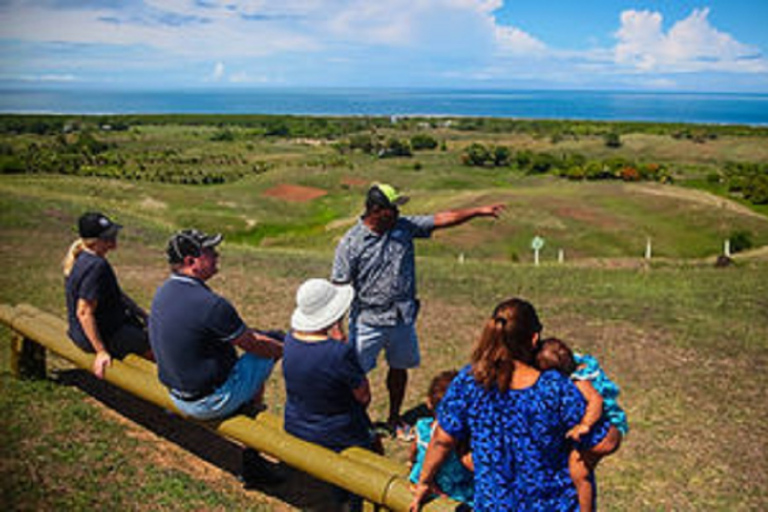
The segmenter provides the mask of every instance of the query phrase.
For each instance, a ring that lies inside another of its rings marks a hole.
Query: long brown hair
[[[534,307],[524,299],[512,298],[497,305],[491,317],[487,320],[480,337],[474,346],[471,358],[472,372],[476,381],[486,389],[496,388],[503,393],[510,389],[515,360],[530,365],[534,364],[535,349],[532,342],[534,335],[543,329]]]

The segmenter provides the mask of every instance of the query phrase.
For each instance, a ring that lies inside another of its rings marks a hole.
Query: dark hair
[[[459,373],[455,370],[447,370],[442,372],[441,372],[434,377],[431,382],[428,389],[427,394],[431,407],[434,410],[442,399],[447,391],[452,381]]]
[[[492,316],[487,320],[482,333],[475,345],[471,358],[472,372],[476,381],[485,388],[489,389],[495,386],[499,391],[506,392],[510,388],[515,360],[533,366],[535,353],[533,342],[534,335],[543,329],[534,307],[524,299],[512,298],[501,303],[495,308]]]
[[[536,366],[541,370],[555,369],[568,376],[575,372],[577,366],[575,362],[572,350],[561,340],[557,338],[549,338],[542,341],[539,345],[536,356]]]
[[[200,257],[204,249],[216,247],[221,242],[223,238],[221,234],[210,235],[195,229],[186,229],[175,234],[169,239],[166,251],[167,256],[170,264],[181,264],[186,256],[190,256],[195,258]]]

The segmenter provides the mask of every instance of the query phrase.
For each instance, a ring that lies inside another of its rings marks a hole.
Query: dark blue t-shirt
[[[95,317],[99,333],[104,341],[120,328],[127,320],[126,310],[122,298],[122,292],[119,286],[113,269],[106,259],[89,252],[84,251],[79,254],[70,273],[65,282],[65,291],[68,314],[68,335],[81,349],[92,352],[93,348],[85,334],[77,317],[77,303],[79,299],[97,302]]]
[[[330,338],[320,341],[306,342],[295,339],[291,332],[285,339],[283,358],[283,371],[286,387],[286,401],[284,427],[287,432],[300,438],[338,451],[351,446],[368,446],[370,442],[370,422],[363,405],[354,398],[352,391],[363,383],[365,376],[353,345]]]
[[[223,383],[227,378],[238,357],[232,342],[246,331],[246,326],[234,308],[227,300],[211,291],[203,282],[195,278],[174,274],[158,289],[152,302],[149,324],[150,343],[157,362],[160,381],[168,387],[182,392],[207,394]]]

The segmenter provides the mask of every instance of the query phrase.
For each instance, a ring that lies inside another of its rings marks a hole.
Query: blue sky
[[[30,87],[73,87],[169,89],[211,87],[385,87],[605,89],[756,92],[768,93],[768,0],[654,1],[586,0],[163,0],[0,0],[0,85]]]

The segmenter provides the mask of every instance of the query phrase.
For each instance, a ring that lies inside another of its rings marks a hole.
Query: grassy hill
[[[64,313],[60,260],[74,236],[73,222],[85,209],[102,209],[125,225],[118,250],[110,256],[122,286],[144,306],[168,273],[162,256],[166,239],[176,229],[192,226],[225,232],[220,274],[210,284],[233,301],[248,322],[257,326],[286,327],[296,287],[306,278],[328,275],[335,242],[359,214],[366,185],[375,180],[393,182],[413,197],[404,212],[416,214],[501,200],[509,207],[498,221],[480,220],[418,243],[419,290],[424,306],[419,325],[424,364],[412,377],[405,408],[418,406],[433,373],[463,364],[486,315],[501,298],[523,296],[538,306],[546,330],[597,356],[622,389],[621,403],[630,415],[631,432],[621,450],[598,469],[602,510],[759,510],[768,505],[768,407],[764,398],[768,375],[768,259],[760,249],[722,270],[711,265],[728,234],[747,230],[755,247],[768,245],[768,218],[742,201],[674,185],[612,181],[568,181],[550,175],[531,176],[512,168],[470,168],[459,163],[460,149],[475,141],[530,145],[537,151],[574,143],[586,155],[606,151],[595,134],[555,143],[529,133],[453,132],[446,134],[447,147],[404,158],[381,159],[355,152],[341,155],[329,144],[242,134],[255,128],[234,127],[234,141],[209,140],[222,127],[163,125],[105,135],[127,159],[171,149],[183,156],[241,155],[218,166],[251,168],[255,161],[270,163],[233,181],[212,185],[186,185],[154,181],[39,173],[0,176],[0,302],[27,302],[60,315]],[[240,492],[233,478],[114,414],[73,387],[12,380],[4,370],[0,430],[4,438],[0,468],[4,501],[13,509],[83,508],[89,506],[141,509],[286,509],[270,496]],[[637,158],[662,159],[682,177],[705,174],[727,162],[732,151],[765,162],[764,138],[725,134],[703,145],[714,159],[694,150],[702,144],[657,133],[624,134],[621,151],[637,151]],[[386,403],[382,368],[372,374],[374,421],[384,418]],[[272,412],[282,412],[283,387],[279,370],[268,386],[267,401]],[[282,185],[298,185],[326,192],[311,201],[288,200]],[[529,244],[535,233],[546,238],[542,267],[532,266]],[[649,265],[642,261],[647,236],[652,238],[655,258]],[[404,460],[405,446],[392,442],[386,447],[393,458]],[[20,145],[23,138],[48,135],[4,135],[5,145]],[[554,262],[559,248],[565,249],[566,265]],[[0,334],[4,353],[9,334]]]

